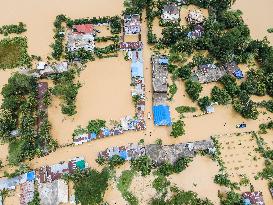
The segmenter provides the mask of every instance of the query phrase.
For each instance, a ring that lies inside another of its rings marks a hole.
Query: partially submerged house
[[[180,16],[180,10],[176,3],[170,3],[165,5],[164,5],[161,17],[164,22],[177,22],[179,20]]]
[[[80,49],[84,49],[86,51],[94,51],[95,45],[95,41],[94,41],[96,33],[96,32],[92,24],[82,24],[80,25],[73,25],[72,29],[69,33],[68,31],[67,40],[68,38],[67,46],[67,50],[71,52],[76,51]]]
[[[171,123],[171,119],[169,107],[166,103],[167,99],[168,86],[167,82],[168,78],[168,60],[167,56],[153,55],[152,58],[152,74],[153,96],[153,106],[154,124],[158,126],[169,126],[173,123]]]
[[[196,25],[194,25],[194,27],[193,31],[190,31],[187,35],[188,38],[194,39],[202,37],[202,36],[204,33],[204,27],[202,25],[198,24]]]
[[[0,191],[5,190],[3,189],[10,190],[15,190],[16,186],[20,185],[28,181],[33,181],[35,178],[35,173],[34,171],[30,171],[30,172],[17,176],[13,178],[1,178],[0,181]]]
[[[138,144],[129,144],[128,146],[124,146],[107,148],[106,150],[99,152],[98,156],[103,158],[107,160],[110,160],[113,156],[117,155],[126,160],[130,160],[135,159],[141,156],[145,155],[145,149],[144,145]]]
[[[167,93],[168,89],[167,85],[168,73],[168,58],[165,56],[152,55],[152,80],[153,90],[154,92]]]
[[[202,24],[204,22],[205,18],[202,12],[200,11],[202,10],[192,10],[194,11],[190,11],[187,16],[186,19],[188,23],[194,25],[198,24]]]
[[[122,42],[118,45],[120,45],[120,49],[124,51],[135,51],[142,50],[143,48],[143,43],[141,41],[137,41],[135,42]]]
[[[183,157],[194,157],[198,152],[203,151],[209,153],[214,153],[215,149],[214,144],[212,140],[205,140],[201,141],[198,141],[185,143],[170,145],[160,145],[154,144],[146,145],[145,148],[145,152],[148,157],[157,165],[160,165],[165,163],[169,163],[173,164],[174,163],[179,159]]]
[[[133,14],[131,15],[124,15],[124,34],[127,35],[133,35],[140,34],[141,30],[140,15],[138,14]]]
[[[36,65],[35,75],[38,77],[43,77],[54,74],[58,74],[69,71],[68,70],[68,62],[66,61],[62,61],[62,62],[50,64],[46,62],[38,62],[37,67]]]
[[[217,81],[225,75],[226,73],[225,69],[223,67],[219,67],[214,64],[206,64],[204,65],[200,65],[193,70],[193,78],[195,78],[201,83],[206,83],[215,82]]]
[[[53,182],[41,183],[38,186],[38,190],[40,194],[39,196],[41,201],[41,204],[46,205],[58,205],[64,203],[68,203],[68,186],[64,180],[60,179],[54,181]]]
[[[265,203],[263,197],[262,192],[258,191],[254,192],[246,192],[242,194],[243,200],[243,204],[246,205],[265,205]]]
[[[236,63],[237,62],[233,62],[229,63],[226,63],[224,66],[224,67],[229,74],[232,75],[238,79],[240,79],[244,78],[244,75],[242,71],[238,66]]]

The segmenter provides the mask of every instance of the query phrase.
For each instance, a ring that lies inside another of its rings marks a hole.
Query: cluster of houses
[[[154,124],[158,126],[169,126],[172,124],[171,121],[170,109],[168,105],[167,104],[167,98],[168,86],[167,82],[168,78],[168,60],[167,56],[161,55],[153,55],[151,59],[152,65],[152,76],[153,98],[153,108]]]
[[[153,162],[156,165],[160,165],[166,162],[170,163],[174,163],[179,159],[183,157],[193,157],[200,151],[204,151],[210,153],[215,153],[215,148],[212,140],[203,140],[205,141],[200,141],[184,143],[172,145],[163,145],[151,144],[147,145],[139,144],[129,144],[128,146],[124,146],[107,148],[106,150],[99,152],[98,156],[106,160],[110,160],[113,156],[117,155],[126,160],[132,160],[144,155],[148,156]]]
[[[216,82],[226,74],[228,74],[232,75],[238,79],[240,79],[244,77],[243,73],[236,63],[234,62],[230,62],[232,63],[228,63],[222,66],[218,66],[214,64],[210,64],[200,65],[197,67],[193,69],[193,78],[203,84],[204,83]]]
[[[111,129],[107,128],[102,128],[98,134],[94,133],[86,133],[78,135],[73,137],[74,144],[78,145],[87,142],[98,139],[104,138],[110,136],[114,136],[122,134],[127,131],[140,131],[146,129],[146,124],[144,119],[145,111],[145,85],[144,80],[143,57],[142,51],[143,49],[143,44],[140,40],[135,42],[120,42],[120,49],[126,52],[131,60],[131,84],[133,87],[131,92],[132,98],[136,98],[137,100],[135,104],[135,116],[126,116],[120,119],[120,123]],[[140,16],[137,14],[133,15],[124,15],[124,25],[123,29],[124,31],[124,35],[136,35],[140,36],[141,29],[140,24]]]
[[[88,166],[83,157],[76,157],[68,162],[64,162],[50,166],[45,166],[35,171],[30,171],[24,174],[17,176],[13,178],[4,178],[0,179],[0,191],[5,190],[15,190],[17,186],[20,186],[20,205],[26,205],[33,200],[35,191],[35,181],[37,184],[37,189],[42,204],[47,205],[57,205],[61,203],[68,203],[69,196],[68,191],[68,186],[62,178],[66,174],[73,174],[77,169],[82,170],[86,169]],[[75,198],[72,195],[71,199]],[[0,205],[4,204],[2,200],[2,204]],[[73,199],[71,202],[73,203]]]
[[[67,37],[67,50],[71,52],[78,51],[79,49],[83,49],[86,51],[94,51],[95,47],[95,39],[96,31],[93,24],[83,24],[79,25],[73,25],[72,29],[68,32]]]

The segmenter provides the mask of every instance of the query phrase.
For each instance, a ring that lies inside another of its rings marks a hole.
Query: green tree
[[[230,103],[232,99],[231,98],[231,97],[225,89],[221,89],[216,86],[214,86],[211,92],[211,100],[214,102],[216,102],[222,105],[225,105]]]
[[[185,82],[186,90],[187,93],[190,97],[193,101],[199,100],[198,99],[202,90],[202,87],[200,83],[199,82],[191,81],[193,80],[188,80]]]
[[[211,105],[211,101],[209,97],[207,96],[204,97],[199,99],[198,100],[198,104],[200,108],[203,112],[205,112],[207,107]]]
[[[74,182],[75,196],[78,201],[79,202],[83,205],[95,205],[100,204],[103,200],[104,195],[106,190],[108,186],[108,181],[110,176],[109,174],[109,170],[105,169],[104,169],[100,172],[97,171],[93,169],[89,169],[84,172],[78,172],[69,178]]]
[[[149,175],[152,169],[153,165],[151,159],[147,156],[145,155],[131,161],[131,166],[133,169],[133,170],[141,172],[141,175],[144,176]]]

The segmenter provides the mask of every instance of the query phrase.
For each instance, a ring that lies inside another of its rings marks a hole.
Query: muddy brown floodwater
[[[82,84],[77,99],[77,113],[72,119],[61,114],[58,99],[54,99],[49,111],[49,119],[53,126],[52,134],[59,143],[63,144],[72,142],[72,132],[79,125],[86,126],[89,120],[98,118],[108,120],[117,120],[126,115],[133,115],[134,111],[130,95],[130,63],[123,60],[122,54],[117,58],[104,59],[89,63],[78,79]],[[186,128],[186,135],[175,140],[169,136],[170,129],[163,127],[154,127],[152,120],[147,120],[147,130],[140,132],[130,132],[120,136],[112,137],[95,141],[79,146],[61,148],[45,157],[32,160],[30,164],[34,169],[46,164],[52,164],[67,160],[77,156],[84,156],[92,168],[99,168],[95,161],[98,152],[109,147],[127,144],[131,142],[135,143],[143,138],[147,144],[154,143],[157,138],[161,138],[164,144],[170,144],[190,141],[207,139],[212,135],[257,130],[259,124],[266,121],[269,115],[261,115],[257,121],[245,120],[233,111],[231,106],[217,106],[214,114],[196,118],[189,115],[185,118]],[[123,0],[47,0],[42,1],[32,0],[24,1],[14,0],[2,1],[0,16],[0,25],[24,22],[27,26],[26,36],[28,37],[29,53],[41,56],[45,59],[51,52],[50,45],[53,40],[53,22],[58,14],[65,14],[72,18],[107,16],[120,15],[123,8]],[[217,191],[219,187],[211,181],[217,169],[214,163],[202,157],[198,157],[193,161],[188,170],[170,178],[178,186],[187,190],[193,190],[203,197],[207,196],[218,205]],[[268,0],[237,0],[233,8],[242,9],[244,19],[250,28],[253,38],[262,39],[265,35],[273,44],[273,34],[268,34],[266,30],[273,26],[273,0]],[[150,57],[152,53],[147,44],[147,31],[145,19],[143,17],[142,30],[142,36],[144,44],[144,70],[146,90],[146,113],[151,112],[152,104],[151,70]],[[177,82],[178,92],[170,104],[172,116],[174,120],[178,119],[178,115],[175,110],[176,106],[184,105],[197,106],[191,102],[186,94],[183,82]],[[111,204],[126,204],[116,188],[110,188],[104,199]],[[0,71],[0,89],[6,83],[12,71]],[[7,145],[0,145],[0,159],[5,161],[7,154]],[[153,193],[153,189],[147,189],[141,197],[144,204]],[[202,96],[208,95],[214,84],[204,87]],[[238,130],[235,125],[242,122],[247,122],[247,128]],[[273,204],[268,191],[264,186],[266,202]],[[146,186],[143,178],[136,178],[133,184],[134,188],[138,182]],[[267,142],[272,143],[272,135],[268,134],[264,136]],[[154,26],[154,33],[160,34],[161,28]],[[195,7],[184,7],[181,14],[185,16],[184,12]],[[253,181],[254,187],[260,188],[261,182]],[[12,197],[4,204],[13,205]],[[197,186],[192,185],[198,181]],[[139,189],[136,194],[143,191]],[[159,24],[157,19],[154,24]],[[19,197],[16,193],[14,197]]]

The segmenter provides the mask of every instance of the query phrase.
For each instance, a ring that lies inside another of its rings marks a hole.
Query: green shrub
[[[185,134],[185,132],[184,128],[185,124],[182,120],[177,120],[179,121],[173,122],[172,126],[172,130],[170,134],[172,136],[175,138],[176,138]]]
[[[149,175],[151,172],[153,166],[152,163],[151,159],[147,156],[145,155],[131,161],[131,167],[136,171],[141,172],[141,175],[144,176]]]

